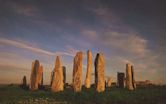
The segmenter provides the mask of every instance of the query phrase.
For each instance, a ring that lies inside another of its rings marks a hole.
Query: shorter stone
[[[27,83],[26,76],[23,76],[21,87],[25,89],[26,87],[27,89]]]
[[[125,88],[125,73],[121,72],[118,72],[117,75],[117,84],[119,88]]]

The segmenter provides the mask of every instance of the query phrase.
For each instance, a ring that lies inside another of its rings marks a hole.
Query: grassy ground
[[[45,91],[43,90],[32,92],[33,91],[24,90],[18,86],[14,85],[15,86],[0,86],[0,104],[166,104],[166,87],[164,86],[139,87],[137,90],[133,91],[129,91],[125,89],[120,89],[115,87],[111,88],[107,88],[105,92],[101,93],[96,93],[94,89],[93,88],[89,89],[83,89],[83,91],[79,93],[75,93],[70,89],[65,89],[65,91],[57,93],[53,93],[49,91]]]

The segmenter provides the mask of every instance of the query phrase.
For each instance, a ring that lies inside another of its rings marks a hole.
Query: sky
[[[106,77],[111,77],[116,82],[117,72],[125,72],[126,63],[134,64],[135,74],[135,78],[137,81],[144,80],[149,80],[157,84],[166,84],[166,46],[166,19],[165,21],[166,15],[165,11],[166,9],[166,5],[163,0],[0,0],[0,83],[21,83],[22,78],[25,74],[29,83],[32,61],[38,59],[44,68],[44,84],[49,84],[50,82],[51,71],[53,70],[55,63],[55,59],[57,55],[61,58],[62,65],[66,66],[67,70],[67,82],[71,84],[73,65],[73,59],[77,51],[81,51],[84,53],[83,58],[83,82],[84,82],[86,71],[86,62],[87,58],[86,54],[87,50],[91,50],[93,54],[93,61],[95,58],[96,53],[100,53],[104,54],[105,62],[105,71]],[[94,83],[94,75],[93,77],[92,83]],[[94,65],[93,67],[93,73],[94,71]]]

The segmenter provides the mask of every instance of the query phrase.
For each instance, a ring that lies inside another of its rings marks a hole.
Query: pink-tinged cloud
[[[17,7],[16,9],[17,13],[27,16],[35,16],[37,11],[38,10],[34,7],[28,6],[24,6],[26,7]]]
[[[84,28],[81,32],[82,35],[90,39],[91,40],[96,40],[97,36],[97,32],[94,30],[92,30],[88,29],[90,30],[86,29],[84,31]]]
[[[13,0],[6,0],[4,3],[4,4],[7,8],[11,9],[13,13],[17,13],[18,15],[31,16],[37,16],[39,12],[39,10],[35,5],[21,2],[17,2]]]
[[[14,11],[15,12],[18,14],[26,16],[37,16],[39,12],[38,8],[35,7],[35,6],[27,4],[21,4],[13,2],[9,2],[9,5]]]
[[[11,40],[3,38],[0,38],[0,44],[2,45],[6,45],[13,46],[19,48],[30,50],[30,51],[43,54],[51,56],[59,55],[63,55],[72,56],[73,58],[74,55],[70,53],[66,52],[54,52],[56,53],[46,50],[42,49],[38,47],[31,46],[25,43],[16,41],[15,40]]]
[[[107,46],[111,46],[118,49],[122,50],[122,51],[134,54],[141,56],[145,56],[148,51],[147,47],[147,43],[148,41],[142,38],[136,34],[135,33],[131,33],[125,34],[127,33],[122,33],[111,31],[107,31],[109,32],[103,33],[105,34],[101,36],[102,41],[100,42],[103,44]]]

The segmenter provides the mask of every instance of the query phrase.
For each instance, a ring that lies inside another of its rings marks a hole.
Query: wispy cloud
[[[33,17],[31,16],[37,16],[39,12],[39,8],[38,10],[37,7],[31,4],[21,2],[9,1],[5,3],[16,13],[20,15],[29,16]]]
[[[138,35],[134,33],[123,33],[108,31],[110,32],[106,32],[104,35],[104,36],[101,37],[103,41],[100,41],[105,45],[112,46],[116,48],[121,49],[123,51],[131,53],[142,56],[144,56],[148,50],[147,47],[147,43],[148,41],[142,38]]]
[[[53,52],[46,50],[40,48],[35,46],[35,47],[25,43],[13,40],[2,38],[0,38],[0,44],[2,45],[6,45],[13,46],[19,48],[30,50],[30,51],[43,54],[51,56],[60,55],[74,56],[73,55],[73,53],[63,52]]]
[[[87,37],[91,40],[93,40],[97,38],[97,32],[94,30],[92,30],[88,29],[90,30],[84,29],[86,30],[82,30],[81,33],[83,36]]]
[[[105,31],[102,32],[102,30],[85,30],[83,28],[81,33],[84,37],[85,35],[87,39],[90,40],[91,44],[97,45],[101,45],[109,48],[110,47],[114,48],[115,49],[121,50],[121,51],[126,53],[133,54],[141,56],[145,56],[148,51],[147,44],[148,46],[148,40],[145,39],[141,37],[140,36],[138,33],[132,32],[120,32],[113,30],[109,30],[109,29]],[[95,43],[97,42],[98,44]],[[98,31],[100,32],[97,32]]]
[[[67,48],[67,52],[65,53],[75,56],[76,52],[80,51],[76,49],[70,45],[67,45],[66,48]]]
[[[38,12],[37,8],[36,8],[32,6],[19,6],[15,7],[16,12],[19,14],[27,16],[36,16],[37,14],[37,10]]]

